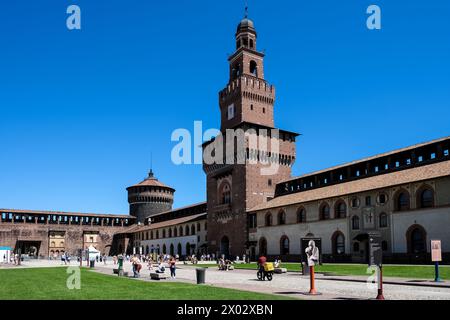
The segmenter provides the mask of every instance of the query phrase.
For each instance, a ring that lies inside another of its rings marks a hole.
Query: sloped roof
[[[283,206],[331,198],[378,189],[409,183],[448,176],[450,176],[450,160],[418,167],[395,172],[366,178],[319,188],[307,191],[299,192],[277,197],[267,202],[258,205],[249,210],[251,212],[281,207]]]
[[[173,190],[175,190],[173,188],[159,181],[154,175],[152,170],[150,170],[150,171],[147,178],[137,184],[131,186],[127,188],[127,190],[130,188],[134,187],[145,186],[149,186],[167,188]]]
[[[295,180],[303,178],[312,176],[326,172],[331,171],[353,165],[373,160],[391,155],[400,153],[418,148],[447,140],[450,140],[450,136],[445,137],[417,144],[402,148],[387,152],[361,159],[339,165],[320,170],[302,175],[293,177],[282,181],[279,183],[286,183]]]

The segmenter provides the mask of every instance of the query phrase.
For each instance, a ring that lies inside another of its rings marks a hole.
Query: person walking
[[[103,261],[105,266],[107,263],[106,264],[107,261],[107,257],[105,253],[103,256]]]
[[[176,261],[173,256],[170,260],[169,264],[170,266],[170,270],[171,276],[174,280],[176,277]]]

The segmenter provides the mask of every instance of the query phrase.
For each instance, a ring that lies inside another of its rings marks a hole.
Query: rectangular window
[[[430,157],[431,159],[435,159],[436,157],[436,153],[432,153]]]
[[[423,156],[419,156],[418,158],[418,162],[422,162],[423,160]]]
[[[227,116],[228,120],[233,119],[235,114],[235,108],[234,104],[232,104],[228,106],[228,111]]]
[[[400,162],[398,161],[395,162],[395,166],[396,168],[400,167]]]
[[[411,165],[412,162],[411,159],[407,159],[406,162],[407,165]]]
[[[368,196],[365,198],[366,206],[370,206],[371,204],[371,198],[372,197]]]
[[[447,149],[445,150],[444,151],[444,156],[449,156],[449,150]]]

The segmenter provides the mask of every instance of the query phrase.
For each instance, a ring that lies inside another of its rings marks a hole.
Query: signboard
[[[438,262],[442,261],[441,246],[441,240],[431,240],[431,245],[432,261],[434,262]]]
[[[369,266],[381,266],[382,264],[382,256],[381,239],[381,235],[378,233],[372,232],[374,233],[370,232],[368,233],[369,247]]]

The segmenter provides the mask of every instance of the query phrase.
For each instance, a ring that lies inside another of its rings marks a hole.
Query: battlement
[[[243,75],[230,82],[229,82],[225,89],[221,90],[219,93],[220,100],[226,100],[230,96],[234,95],[234,93],[249,90],[254,94],[259,94],[263,96],[268,99],[274,100],[275,96],[275,87],[264,80],[248,75]]]

